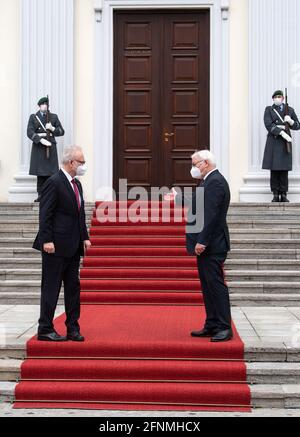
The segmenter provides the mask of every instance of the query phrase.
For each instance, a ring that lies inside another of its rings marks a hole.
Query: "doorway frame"
[[[96,200],[112,200],[113,180],[113,160],[114,96],[114,29],[113,25],[114,11],[119,10],[136,10],[140,11],[149,10],[164,10],[177,11],[201,9],[209,9],[210,13],[210,146],[210,150],[215,154],[218,167],[225,177],[229,177],[229,0],[189,0],[188,6],[184,0],[96,0],[94,5],[95,21],[95,49],[94,118],[94,193]]]

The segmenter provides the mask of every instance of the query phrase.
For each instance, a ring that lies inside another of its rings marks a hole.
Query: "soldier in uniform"
[[[28,138],[33,141],[31,154],[31,158],[29,174],[37,176],[37,187],[38,197],[34,202],[39,202],[43,185],[49,177],[59,171],[58,156],[57,157],[56,137],[64,136],[65,132],[56,114],[49,113],[49,100],[47,97],[43,97],[38,101],[39,110],[36,114],[32,114],[29,119],[27,131]]]
[[[292,151],[288,152],[288,145],[291,149],[292,140],[289,129],[300,130],[300,124],[294,109],[290,107],[286,108],[284,101],[284,93],[279,90],[274,92],[273,97],[273,106],[268,106],[265,111],[264,117],[264,121],[268,134],[264,155],[262,168],[271,171],[271,190],[274,195],[272,202],[290,202],[287,198],[288,186],[288,172],[292,170]],[[287,125],[289,128],[287,133],[286,129]]]

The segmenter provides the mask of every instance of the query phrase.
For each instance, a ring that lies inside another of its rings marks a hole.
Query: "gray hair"
[[[192,159],[197,158],[200,160],[205,160],[209,162],[212,166],[216,167],[216,160],[214,155],[208,150],[202,150],[197,152],[192,155]]]
[[[62,159],[62,164],[66,164],[71,161],[74,160],[75,156],[76,153],[82,151],[82,149],[80,146],[74,145],[69,145],[71,146],[66,146],[64,149]]]

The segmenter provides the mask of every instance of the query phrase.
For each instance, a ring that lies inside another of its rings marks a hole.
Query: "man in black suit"
[[[201,180],[199,187],[204,187],[204,211],[196,210],[196,192],[193,196],[192,203],[192,212],[198,216],[204,212],[204,225],[201,231],[197,230],[190,232],[191,225],[186,236],[187,251],[191,255],[197,256],[197,263],[206,312],[206,321],[203,329],[190,333],[194,337],[211,337],[212,342],[228,341],[232,339],[231,316],[229,293],[225,280],[223,267],[230,247],[230,240],[226,217],[230,202],[230,190],[227,182],[216,167],[214,156],[210,151],[204,150],[193,154],[192,159],[192,167],[191,174],[194,179]],[[183,198],[173,190],[177,204],[182,204]]]
[[[78,321],[80,316],[80,289],[79,272],[80,258],[91,245],[86,225],[82,185],[75,176],[83,176],[87,170],[82,149],[78,146],[69,146],[64,151],[62,169],[45,182],[41,196],[40,205],[39,232],[32,247],[42,252],[41,310],[38,331],[38,340],[45,341],[84,341],[84,337],[80,333],[80,329]],[[64,293],[66,316],[67,337],[61,336],[54,331],[53,321],[62,283],[64,283]]]

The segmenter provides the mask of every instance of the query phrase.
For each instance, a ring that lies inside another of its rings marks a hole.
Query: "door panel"
[[[194,151],[209,147],[209,11],[204,10],[195,12],[181,13],[167,11],[147,12],[117,12],[114,17],[115,35],[114,93],[114,186],[117,190],[119,178],[127,178],[129,187],[139,185],[148,189],[152,186],[188,186],[195,185],[189,173],[191,163],[190,156]]]

